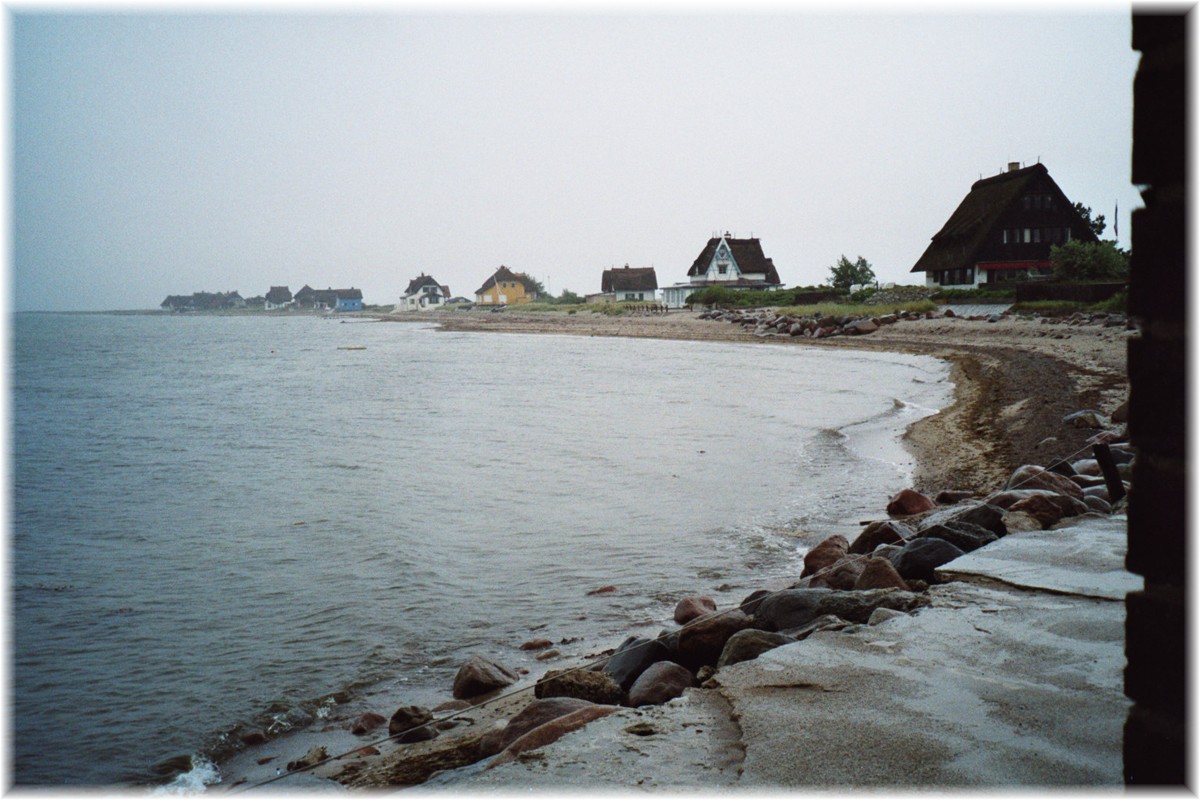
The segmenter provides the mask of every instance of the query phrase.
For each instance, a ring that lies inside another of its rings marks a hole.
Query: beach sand
[[[387,321],[435,322],[448,331],[609,336],[758,343],[762,345],[862,349],[928,355],[949,361],[956,395],[952,406],[913,425],[904,440],[918,462],[914,488],[930,494],[946,488],[989,491],[1003,484],[1017,467],[1030,463],[1044,465],[1080,450],[1095,431],[1068,427],[1061,421],[1066,414],[1087,408],[1110,414],[1127,398],[1126,357],[1128,339],[1137,334],[1122,327],[1076,326],[1013,318],[994,323],[942,317],[887,325],[872,334],[815,340],[804,337],[759,336],[732,323],[700,319],[698,312],[679,311],[663,316],[608,316],[587,311],[522,313],[511,308],[499,313],[447,311],[385,315]]]

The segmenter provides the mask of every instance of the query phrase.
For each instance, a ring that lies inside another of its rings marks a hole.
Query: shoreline
[[[1089,408],[1109,416],[1127,398],[1126,341],[1137,334],[1123,328],[1055,323],[1044,320],[1006,319],[996,323],[942,317],[900,322],[868,335],[814,340],[802,337],[761,336],[728,322],[699,319],[699,312],[676,311],[665,316],[613,317],[587,312],[572,315],[562,312],[523,313],[509,309],[499,313],[463,312],[405,312],[377,316],[382,322],[437,322],[440,331],[576,335],[751,343],[767,346],[843,348],[932,356],[948,362],[954,387],[952,404],[911,424],[901,440],[916,460],[912,488],[935,493],[943,489],[986,491],[1002,483],[1016,468],[1029,463],[1047,463],[1080,450],[1093,432],[1063,425],[1064,415]]]
[[[912,486],[927,493],[961,488],[979,497],[1003,486],[1008,476],[1022,463],[1047,464],[1055,457],[1067,457],[1096,431],[1066,427],[1060,414],[1092,406],[1109,415],[1125,397],[1124,348],[1132,333],[1097,327],[1067,333],[1050,324],[1019,320],[991,323],[938,319],[902,323],[879,331],[885,335],[814,342],[782,337],[762,337],[727,323],[698,319],[694,313],[671,318],[607,318],[573,320],[565,316],[515,315],[497,321],[498,315],[462,315],[446,320],[444,313],[387,316],[387,321],[438,322],[445,331],[610,336],[830,347],[931,356],[947,361],[954,386],[951,404],[909,425],[900,440],[916,460]],[[452,789],[459,778],[471,786],[489,767],[475,755],[485,731],[500,727],[529,703],[528,696],[491,707],[443,704],[432,711],[446,717],[446,732],[457,726],[452,715],[456,709],[469,708],[469,728],[429,741],[377,749],[390,738],[368,743],[346,731],[331,739],[332,728],[304,739],[314,747],[297,765],[319,751],[345,754],[299,778],[305,789],[331,779],[351,789],[417,786],[445,768],[453,771],[428,785]],[[744,729],[716,731],[709,756],[722,763],[736,761],[727,749],[744,739]],[[685,703],[683,728],[726,725],[727,710],[707,708],[692,722]],[[633,729],[608,730],[598,721],[595,736],[587,733],[576,747],[600,746]],[[515,757],[533,769],[555,769],[554,764],[530,752],[531,759]],[[628,712],[639,719],[650,713],[657,720],[678,719],[647,708]],[[718,786],[730,776],[720,767],[711,775]],[[530,689],[534,675],[508,687]],[[624,711],[612,719],[630,721]]]

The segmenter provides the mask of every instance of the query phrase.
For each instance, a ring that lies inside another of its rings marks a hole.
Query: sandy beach
[[[990,490],[1002,484],[1016,468],[1026,463],[1045,464],[1078,451],[1094,431],[1068,427],[1061,422],[1064,415],[1087,408],[1110,414],[1127,398],[1126,342],[1137,334],[1122,327],[1076,326],[1013,318],[994,323],[957,318],[939,318],[899,322],[867,335],[814,340],[801,337],[759,336],[732,323],[700,319],[699,312],[679,311],[663,316],[608,316],[582,311],[578,313],[524,313],[510,308],[502,312],[439,312],[384,315],[388,321],[436,322],[448,331],[611,336],[756,343],[765,346],[847,348],[929,355],[951,362],[956,402],[949,408],[912,426],[905,438],[918,463],[915,489],[935,493],[943,489]]]

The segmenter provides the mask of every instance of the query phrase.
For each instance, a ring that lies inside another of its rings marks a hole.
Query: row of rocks
[[[687,595],[674,606],[674,627],[652,638],[630,636],[602,659],[586,666],[546,671],[534,684],[534,698],[522,710],[482,735],[456,765],[492,758],[490,767],[545,744],[619,708],[662,704],[679,697],[692,687],[706,686],[719,670],[818,633],[879,623],[925,606],[927,587],[944,579],[938,570],[955,559],[1014,532],[1051,529],[1069,517],[1114,511],[1098,464],[1093,458],[1042,466],[1026,465],[1015,471],[1003,488],[979,498],[974,492],[946,490],[933,497],[906,488],[888,500],[885,518],[867,523],[852,541],[839,533],[826,538],[807,552],[799,579],[783,590],[752,592],[736,605],[721,611],[710,596]],[[476,654],[461,666],[452,685],[453,700],[433,709],[404,705],[387,720],[380,714],[364,714],[350,728],[356,734],[367,735],[387,722],[390,737],[403,744],[427,741],[459,725],[455,718],[436,720],[436,713],[464,710],[493,698],[519,680],[518,672]],[[1115,441],[1109,448],[1122,473],[1129,475],[1136,456],[1128,445]],[[539,651],[552,644],[547,640],[530,640],[520,648]]]
[[[902,320],[933,319],[934,312],[899,311],[895,313],[877,316],[822,315],[800,316],[779,313],[769,310],[756,310],[744,311],[715,309],[700,313],[699,319],[722,321],[737,324],[759,336],[777,335],[794,337],[823,338],[841,335],[852,336],[873,333],[883,326],[894,324]]]

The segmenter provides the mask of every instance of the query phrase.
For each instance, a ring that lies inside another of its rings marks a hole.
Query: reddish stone
[[[1047,495],[1036,494],[1020,500],[1012,504],[1008,510],[1013,513],[1022,512],[1033,516],[1044,529],[1048,529],[1062,519],[1064,511]]]
[[[841,590],[850,590],[854,588],[858,578],[864,569],[869,556],[859,554],[848,554],[830,567],[813,576],[809,584],[809,588],[827,588]]]
[[[693,620],[715,612],[717,608],[715,601],[706,596],[689,596],[681,600],[677,605],[674,611],[674,619],[677,624],[684,625]]]
[[[915,532],[902,523],[894,520],[884,520],[870,523],[849,546],[848,552],[854,554],[871,554],[880,544],[892,544],[906,540],[913,536]]]
[[[1043,489],[1083,500],[1083,493],[1079,486],[1068,478],[1035,465],[1024,465],[1014,472],[1007,485],[1006,489]]]
[[[749,626],[750,618],[739,610],[732,610],[725,613],[694,621],[680,630],[677,649],[685,664],[715,664],[729,638],[739,631]]]
[[[526,651],[543,650],[552,646],[553,642],[547,639],[534,639],[523,643],[520,647],[520,649]]]
[[[881,557],[869,557],[866,562],[862,571],[852,588],[856,590],[897,588],[910,592],[910,587],[899,574],[889,559]]]
[[[847,554],[849,545],[846,538],[838,533],[827,538],[818,544],[804,556],[804,569],[800,577],[803,578],[814,574],[821,570],[834,564]]]
[[[588,596],[607,594],[612,593],[617,591],[617,587],[614,585],[609,585],[586,592]]]
[[[386,722],[386,718],[379,714],[371,712],[366,712],[357,718],[351,725],[351,732],[356,735],[362,735],[370,732],[378,728]]]
[[[512,684],[517,680],[517,675],[504,667],[480,656],[472,656],[460,668],[454,680],[452,695],[455,699],[466,699],[478,696]]]
[[[890,500],[886,508],[886,513],[890,516],[908,516],[932,510],[937,507],[933,500],[922,494],[911,489],[903,489]]]

